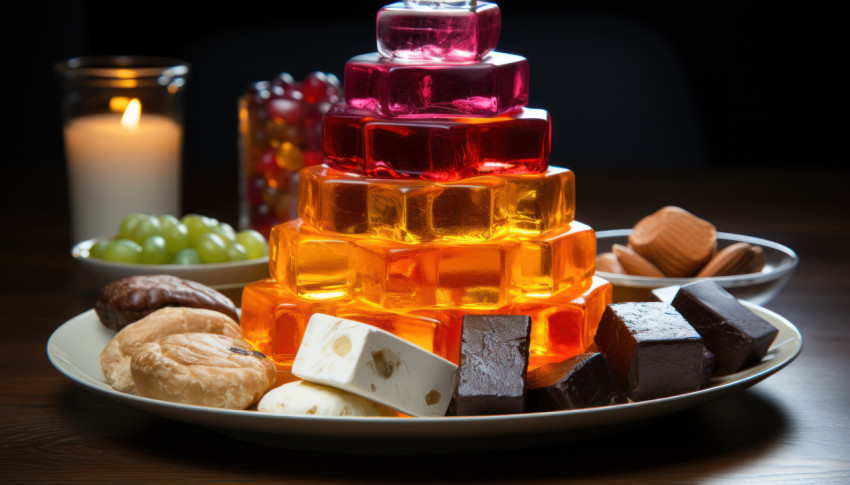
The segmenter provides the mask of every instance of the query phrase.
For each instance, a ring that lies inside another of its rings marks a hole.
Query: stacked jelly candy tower
[[[502,20],[496,4],[455,2],[393,3],[377,13],[378,52],[353,58],[345,65],[345,101],[331,108],[323,123],[323,164],[302,169],[299,176],[299,218],[274,227],[270,238],[270,279],[252,283],[243,291],[242,326],[245,337],[286,372],[291,366],[309,318],[313,313],[325,313],[376,325],[456,363],[463,314],[524,314],[533,318],[529,368],[563,360],[584,351],[590,345],[605,306],[611,301],[611,284],[594,276],[596,241],[592,228],[574,220],[574,174],[565,168],[549,167],[550,119],[546,110],[524,108],[528,98],[528,63],[523,57],[495,52]]]

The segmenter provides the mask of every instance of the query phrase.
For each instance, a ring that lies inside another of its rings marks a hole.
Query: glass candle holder
[[[180,215],[180,183],[183,128],[183,94],[189,70],[187,63],[175,59],[133,56],[95,56],[74,58],[58,63],[56,69],[63,87],[63,127],[70,193],[73,237],[75,241],[112,235],[124,217],[133,212]]]
[[[322,163],[322,125],[324,114],[342,97],[342,89],[335,75],[315,72],[306,76],[302,82],[297,82],[287,73],[281,73],[272,80],[253,83],[239,99],[240,173],[240,216],[239,225],[241,229],[255,229],[268,237],[272,226],[297,217],[297,202],[298,172],[301,168]]]

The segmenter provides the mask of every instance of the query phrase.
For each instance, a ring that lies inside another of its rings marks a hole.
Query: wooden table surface
[[[715,223],[719,231],[748,234],[780,242],[796,250],[802,261],[788,286],[766,307],[788,318],[803,333],[803,354],[784,370],[751,388],[701,406],[640,424],[615,434],[557,446],[496,453],[437,456],[367,456],[335,455],[268,448],[237,441],[203,427],[166,420],[124,406],[72,384],[50,365],[45,348],[48,337],[61,323],[92,306],[91,294],[81,290],[85,281],[69,256],[70,241],[64,182],[61,172],[4,189],[5,231],[2,237],[0,315],[5,343],[0,359],[0,482],[224,481],[274,481],[306,484],[353,483],[675,483],[709,482],[802,483],[850,483],[850,377],[850,304],[850,255],[849,172],[763,171],[642,172],[577,170],[578,219],[600,230],[631,227],[639,218],[667,204],[679,205]],[[214,168],[186,172],[185,210],[202,212],[236,223],[236,169]]]

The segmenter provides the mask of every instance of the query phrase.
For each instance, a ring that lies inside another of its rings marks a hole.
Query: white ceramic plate
[[[780,330],[766,357],[759,364],[734,374],[713,378],[708,388],[691,393],[665,398],[616,406],[557,412],[475,417],[408,418],[380,418],[292,416],[267,415],[252,411],[226,410],[165,402],[121,393],[114,390],[106,383],[99,366],[99,354],[115,333],[102,326],[92,309],[62,324],[49,339],[46,350],[51,363],[68,378],[87,389],[140,410],[169,419],[211,427],[224,434],[246,441],[285,448],[332,452],[410,454],[504,450],[572,441],[615,431],[627,424],[671,413],[716,399],[729,393],[749,387],[781,369],[797,357],[802,349],[802,336],[788,320],[766,309],[744,302],[744,304]]]

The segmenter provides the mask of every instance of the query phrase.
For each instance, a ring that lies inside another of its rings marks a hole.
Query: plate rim
[[[757,372],[692,392],[668,397],[620,405],[574,410],[506,415],[402,418],[398,417],[330,417],[274,415],[248,410],[230,410],[168,402],[122,393],[109,388],[102,376],[96,378],[87,374],[62,355],[63,351],[56,342],[66,333],[96,318],[93,308],[77,315],[64,322],[52,332],[46,346],[49,362],[63,375],[76,384],[92,392],[154,415],[214,428],[223,428],[237,432],[270,434],[279,436],[296,435],[361,437],[368,430],[368,438],[452,438],[457,436],[506,437],[535,432],[575,430],[625,423],[657,416],[696,406],[752,386],[787,366],[801,354],[803,343],[801,333],[792,323],[777,313],[754,304],[742,301],[747,308],[773,322],[777,322],[792,335],[781,342],[775,342],[769,347],[772,351],[790,343],[795,344],[793,351],[782,359]]]

